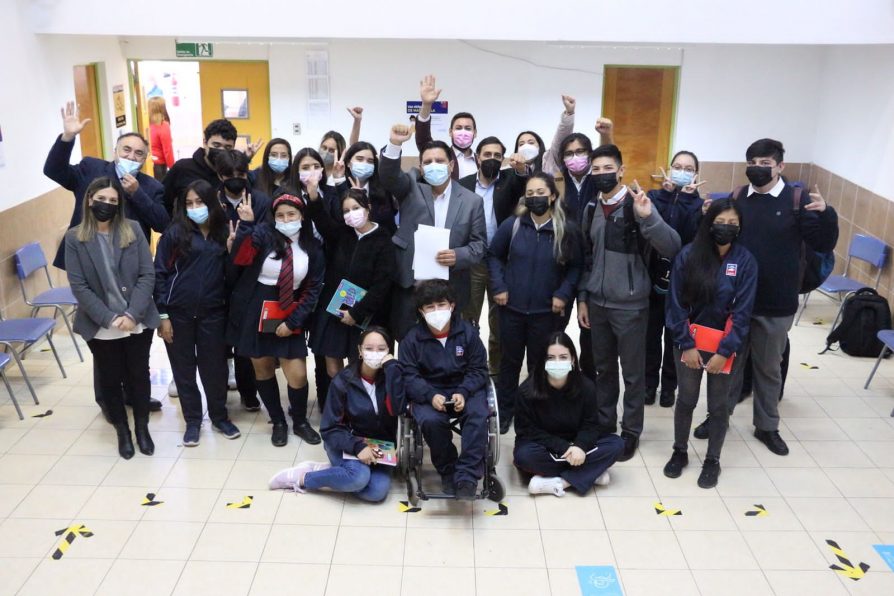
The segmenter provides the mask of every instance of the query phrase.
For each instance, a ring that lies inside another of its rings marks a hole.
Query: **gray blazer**
[[[106,304],[106,290],[115,280],[108,279],[103,263],[103,256],[98,237],[87,243],[77,240],[78,227],[68,230],[64,239],[66,269],[70,286],[79,304],[73,330],[88,341],[94,338],[100,328],[108,328],[115,318],[123,314],[111,311]],[[117,265],[117,276],[121,283],[120,290],[128,305],[126,312],[146,327],[154,329],[160,325],[159,315],[153,299],[154,281],[154,267],[147,240],[138,222],[127,220],[133,229],[136,240],[127,247],[119,249],[116,235],[111,238]]]
[[[397,271],[395,280],[401,287],[410,288],[415,281],[413,271],[414,235],[419,224],[434,225],[434,205],[431,187],[420,179],[419,171],[414,168],[407,172],[400,171],[400,159],[391,159],[384,155],[379,155],[379,178],[384,188],[398,200],[400,224],[392,239],[397,248]],[[486,255],[486,227],[482,198],[462,187],[457,181],[453,179],[445,227],[450,229],[449,247],[456,251],[456,264],[450,268],[449,279],[457,294],[458,304],[465,305],[471,292],[470,267],[483,262]]]

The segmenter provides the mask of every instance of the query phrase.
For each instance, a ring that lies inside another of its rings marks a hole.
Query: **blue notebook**
[[[367,293],[366,290],[344,279],[342,279],[326,309],[327,312],[339,318],[342,318],[342,311],[350,308],[363,299]],[[370,322],[371,316],[364,320],[356,322],[356,326],[365,330]]]

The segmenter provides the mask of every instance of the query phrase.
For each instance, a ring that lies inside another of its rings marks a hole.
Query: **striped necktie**
[[[293,281],[294,277],[292,245],[290,241],[286,248],[285,253],[282,259],[281,269],[278,279],[277,285],[279,293],[279,304],[281,309],[285,310],[291,307],[294,302],[294,294]]]

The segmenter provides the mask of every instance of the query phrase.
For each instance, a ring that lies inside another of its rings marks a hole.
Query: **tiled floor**
[[[834,312],[831,302],[814,298],[801,326],[792,331],[793,363],[781,409],[784,435],[792,450],[788,457],[775,457],[751,436],[750,400],[737,409],[722,456],[723,472],[716,490],[702,490],[695,485],[705,442],[692,440],[691,465],[677,481],[661,475],[672,443],[672,410],[649,406],[642,446],[635,458],[612,469],[612,484],[582,497],[527,496],[523,481],[510,465],[512,439],[504,438],[500,475],[508,486],[507,516],[490,516],[496,504],[427,502],[420,513],[400,513],[397,503],[405,497],[399,481],[387,502],[376,506],[335,495],[269,492],[266,481],[274,472],[297,461],[322,458],[322,448],[305,445],[292,436],[287,448],[272,448],[266,416],[243,412],[231,393],[231,414],[244,436],[232,442],[204,428],[200,447],[185,450],[180,443],[183,426],[177,403],[164,393],[170,374],[163,348],[155,341],[152,358],[153,394],[164,401],[163,411],[151,417],[157,454],[123,461],[116,454],[114,434],[93,405],[91,363],[79,363],[66,336],[57,341],[70,378],[62,380],[49,352],[37,352],[26,359],[42,403],[33,405],[16,371],[9,372],[27,417],[21,422],[3,393],[0,404],[0,594],[249,594],[292,593],[306,595],[580,595],[575,566],[614,565],[626,595],[894,594],[894,574],[872,547],[876,544],[894,544],[894,372],[894,363],[884,362],[869,392],[861,389],[873,361],[834,353],[818,356]],[[870,569],[859,582],[840,576],[828,568],[837,561],[826,540],[836,541],[855,565],[864,561]],[[77,536],[60,561],[50,558],[62,539],[54,532],[83,523],[93,536]],[[683,512],[681,516],[657,516],[656,502]],[[250,494],[254,499],[249,509],[227,508]],[[147,493],[154,493],[159,505],[141,506]],[[747,516],[761,505],[767,515]]]

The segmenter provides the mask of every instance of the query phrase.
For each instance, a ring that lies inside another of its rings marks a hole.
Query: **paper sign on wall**
[[[115,115],[115,122],[116,128],[123,128],[126,124],[126,117],[124,91],[124,85],[116,85],[112,87],[113,93],[113,100]]]
[[[437,101],[432,104],[431,113],[431,130],[433,139],[446,140],[449,122],[448,113],[448,101]],[[422,102],[418,100],[414,101],[406,101],[406,111],[412,122],[415,123],[415,117],[420,112],[421,108]]]

